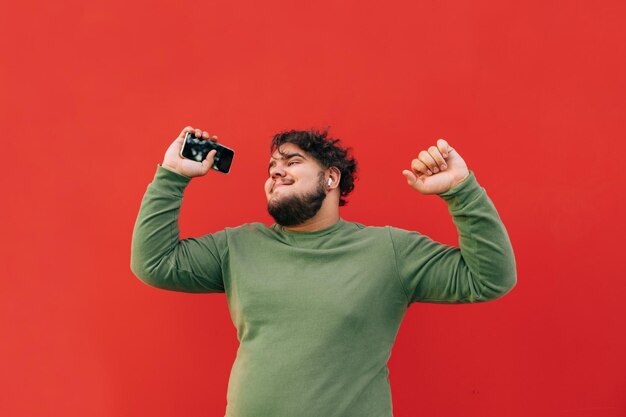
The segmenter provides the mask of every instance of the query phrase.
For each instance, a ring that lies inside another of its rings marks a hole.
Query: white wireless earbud
[[[329,187],[332,183],[332,179],[329,178],[328,181],[328,185]]]

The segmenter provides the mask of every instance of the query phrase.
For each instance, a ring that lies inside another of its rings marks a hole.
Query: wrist
[[[192,178],[182,173],[175,168],[176,167],[169,166],[164,163],[163,163],[159,165],[161,166],[161,167],[167,170],[187,178],[191,179]]]
[[[469,172],[467,172],[465,176],[459,179],[455,180],[452,184],[450,188],[451,189],[462,183],[470,176]]]

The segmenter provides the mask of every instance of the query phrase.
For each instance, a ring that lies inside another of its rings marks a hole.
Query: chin
[[[267,203],[269,205],[274,205],[278,203],[280,199],[275,195],[273,195],[268,198]]]
[[[274,204],[274,205],[281,201],[281,200],[285,198],[285,196],[279,196],[274,194],[274,195],[271,196],[268,201],[268,204]]]
[[[290,193],[280,190],[282,191],[275,190],[274,191],[270,196],[268,201],[275,200],[286,197]]]

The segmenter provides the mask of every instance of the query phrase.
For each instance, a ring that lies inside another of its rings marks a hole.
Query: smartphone
[[[205,159],[210,151],[214,149],[217,150],[212,168],[223,173],[228,174],[230,170],[234,154],[233,150],[218,143],[200,138],[196,138],[193,133],[187,132],[185,138],[183,145],[180,152],[181,157],[201,162]]]

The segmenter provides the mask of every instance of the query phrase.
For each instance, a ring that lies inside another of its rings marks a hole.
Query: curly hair
[[[348,202],[344,199],[354,188],[354,183],[356,179],[357,166],[357,162],[351,153],[352,148],[345,148],[341,146],[341,139],[327,138],[328,132],[326,129],[321,131],[313,129],[306,131],[302,131],[292,130],[280,132],[273,137],[270,148],[270,154],[272,154],[277,150],[284,144],[289,143],[296,145],[305,152],[313,157],[326,169],[331,167],[335,167],[340,170],[341,176],[339,186],[340,192],[340,196],[339,206],[344,206]]]

